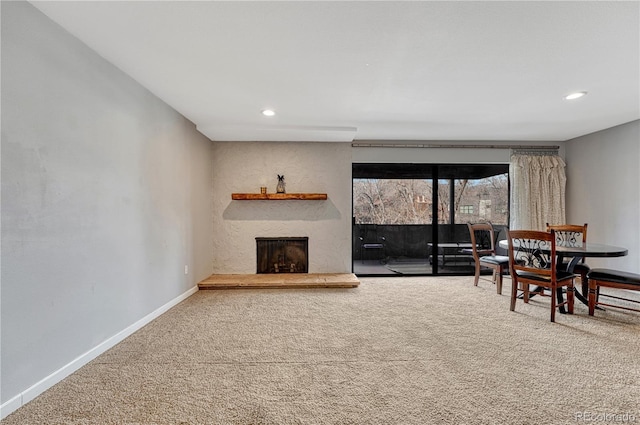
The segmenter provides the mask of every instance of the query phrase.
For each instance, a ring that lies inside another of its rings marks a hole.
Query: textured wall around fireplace
[[[214,234],[213,270],[218,274],[256,274],[256,237],[308,236],[308,273],[351,273],[351,145],[346,143],[249,142],[214,142],[213,224]],[[249,201],[231,200],[231,193],[259,193],[261,186],[266,186],[269,193],[275,193],[278,173],[285,176],[287,193],[327,193],[329,199],[321,201],[292,200],[278,201]]]

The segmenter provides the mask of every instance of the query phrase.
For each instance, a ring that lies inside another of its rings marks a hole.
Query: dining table
[[[567,242],[563,243],[556,243],[556,247],[557,265],[563,267],[568,272],[573,273],[576,265],[584,259],[589,258],[620,257],[628,255],[628,250],[622,247],[599,243],[589,242],[581,243],[572,243]],[[575,290],[574,292],[577,299],[588,306],[588,294]],[[508,240],[499,240],[499,246],[508,250]],[[557,292],[558,303],[560,303],[563,297],[561,287]],[[560,307],[560,313],[564,313],[564,308]]]

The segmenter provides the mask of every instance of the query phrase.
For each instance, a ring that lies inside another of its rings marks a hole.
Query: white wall
[[[590,258],[588,262],[591,267],[608,267],[640,273],[640,120],[567,141],[567,221],[574,223],[588,223],[588,240],[625,247],[629,250],[629,255],[621,258],[601,259]]]
[[[1,374],[1,397],[3,416],[76,367],[79,356],[89,361],[95,350],[160,309],[194,290],[196,283],[212,273],[211,179],[212,143],[196,131],[195,126],[25,2],[2,2],[2,165]]]
[[[216,142],[214,149],[214,273],[256,273],[256,250],[255,237],[309,236],[309,273],[342,273],[351,271],[351,145],[346,143],[238,142]],[[269,193],[276,192],[277,174],[285,176],[287,193],[311,192],[328,194],[327,201],[245,201],[231,200],[231,193],[259,193],[261,186],[266,186]]]

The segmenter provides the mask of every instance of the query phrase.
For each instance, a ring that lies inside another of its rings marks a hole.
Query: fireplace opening
[[[308,273],[308,237],[278,237],[274,238],[260,237],[256,237],[257,257],[257,274],[272,273]]]

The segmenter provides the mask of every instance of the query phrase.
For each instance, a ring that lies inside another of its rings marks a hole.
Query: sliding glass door
[[[352,256],[354,273],[361,275],[406,275],[473,274],[473,259],[461,252],[461,246],[469,241],[466,222],[490,221],[499,229],[505,227],[508,222],[508,165],[442,165],[420,164],[353,164],[353,220],[352,233],[353,243]]]

